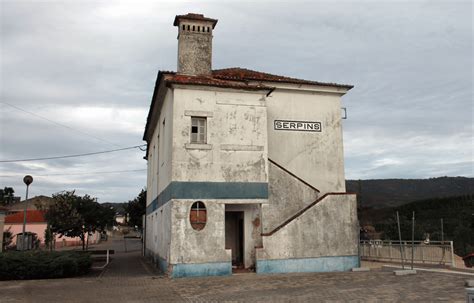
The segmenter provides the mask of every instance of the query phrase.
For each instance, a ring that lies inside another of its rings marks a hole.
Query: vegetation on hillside
[[[456,253],[462,256],[474,251],[474,195],[465,195],[452,197],[426,199],[412,202],[398,207],[375,210],[363,209],[359,212],[359,217],[362,225],[369,224],[375,227],[377,231],[382,232],[382,239],[398,240],[398,235],[396,217],[396,211],[398,211],[400,216],[402,240],[411,240],[412,224],[412,215],[415,211],[415,240],[425,240],[428,236],[431,241],[441,241],[442,237],[446,241],[454,241],[454,249]],[[441,219],[443,219],[443,236],[441,233]]]
[[[127,222],[129,226],[136,227],[141,230],[143,225],[142,221],[142,217],[146,212],[146,189],[142,189],[141,191],[135,199],[131,200],[126,204],[124,208],[128,215],[128,222]]]
[[[474,194],[474,178],[458,177],[438,177],[440,178],[418,179],[386,179],[364,180],[346,180],[346,187],[347,191],[357,193],[361,208],[380,208],[395,207],[418,200],[466,195]]]

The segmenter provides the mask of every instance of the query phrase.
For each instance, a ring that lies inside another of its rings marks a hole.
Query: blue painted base
[[[360,262],[358,256],[333,256],[331,257],[305,258],[295,259],[267,260],[257,260],[256,269],[257,273],[280,273],[303,272],[326,272],[347,271],[355,267],[360,267]]]
[[[232,274],[232,269],[231,262],[217,262],[215,263],[205,263],[183,264],[176,264],[172,265],[172,270],[169,277],[176,278],[187,277],[210,276],[223,276]]]

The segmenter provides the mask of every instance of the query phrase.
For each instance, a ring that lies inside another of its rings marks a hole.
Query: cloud
[[[197,11],[219,19],[214,35],[213,68],[237,66],[306,79],[354,84],[355,88],[342,98],[348,110],[348,120],[343,120],[347,178],[430,177],[444,175],[473,176],[473,146],[472,3],[468,1],[409,1],[279,2],[223,1],[219,2],[111,1],[77,2],[8,1],[1,1],[1,37],[0,100],[33,112],[81,132],[58,126],[0,103],[0,159],[6,159],[81,153],[140,144],[143,130],[158,69],[175,71],[177,54],[176,28],[172,26],[174,15]],[[100,201],[126,201],[137,195],[146,182],[146,172],[59,176],[54,174],[144,169],[146,165],[141,151],[128,151],[92,157],[0,165],[0,177],[0,186],[14,186],[20,193],[24,187],[20,176],[30,172],[38,175],[31,189],[33,194],[50,194],[60,190],[73,188],[98,197]]]

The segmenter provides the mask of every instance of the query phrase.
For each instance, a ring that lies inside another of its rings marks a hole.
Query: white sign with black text
[[[298,131],[319,132],[321,132],[321,122],[300,121],[278,120],[274,120],[274,129],[277,130]]]

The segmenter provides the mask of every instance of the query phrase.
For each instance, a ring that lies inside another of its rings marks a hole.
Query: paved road
[[[221,277],[192,278],[171,280],[159,274],[152,265],[140,257],[140,241],[127,238],[127,253],[122,239],[113,239],[106,245],[117,250],[117,254],[107,270],[97,277],[48,280],[14,281],[0,282],[0,302],[130,302],[296,302],[430,302],[434,301],[451,302],[465,302],[464,276],[437,273],[421,272],[414,276],[395,277],[392,272],[381,271],[350,273],[322,273],[267,275],[245,274]]]
[[[106,278],[113,277],[131,277],[152,276],[156,276],[160,275],[154,266],[141,257],[141,242],[139,239],[115,237],[110,239],[106,244],[100,247],[102,249],[112,249],[116,252],[112,257],[112,261],[100,275],[100,277]]]

